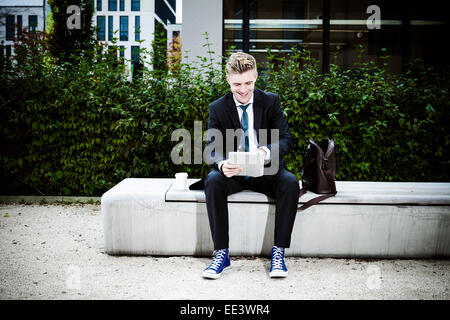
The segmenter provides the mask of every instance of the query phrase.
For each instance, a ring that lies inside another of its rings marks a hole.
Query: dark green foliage
[[[97,46],[89,51],[90,60],[83,56],[71,56],[72,62],[54,64],[47,62],[43,44],[37,40],[29,45],[25,43],[20,50],[20,65],[0,60],[0,101],[1,149],[0,194],[27,194],[100,195],[125,177],[172,177],[177,171],[187,171],[190,177],[205,176],[209,169],[206,164],[192,164],[174,165],[169,154],[178,141],[171,141],[172,132],[178,128],[185,128],[194,136],[194,121],[202,121],[203,131],[207,128],[209,103],[229,91],[222,72],[207,58],[197,60],[196,64],[184,64],[170,72],[144,69],[143,77],[130,82],[126,81],[123,66]],[[299,177],[302,163],[301,151],[309,138],[333,137],[341,151],[341,164],[337,179],[344,180],[415,181],[449,181],[450,175],[449,153],[450,131],[447,124],[449,117],[449,70],[439,72],[416,65],[404,76],[393,75],[372,63],[357,63],[352,70],[344,71],[333,65],[327,77],[321,74],[317,62],[306,53],[295,50],[287,57],[282,58],[269,54],[266,73],[258,79],[259,87],[279,94],[281,101],[297,146],[287,160],[288,167]]]
[[[49,53],[60,62],[70,61],[72,54],[80,54],[90,52],[94,45],[94,37],[95,31],[92,25],[92,19],[94,11],[94,1],[90,0],[47,0],[51,8],[51,16],[52,24],[51,29],[47,36],[47,40]],[[73,29],[69,30],[67,26],[67,20],[73,13],[67,13],[67,8],[72,5],[77,5],[80,9],[80,29]]]
[[[321,139],[327,137],[333,138],[341,151],[341,165],[337,176],[337,180],[396,181],[449,181],[450,177],[449,147],[450,139],[450,128],[447,123],[450,116],[450,102],[449,98],[450,74],[448,69],[437,72],[431,68],[425,68],[418,62],[412,65],[405,75],[395,75],[387,73],[385,69],[372,62],[366,63],[356,62],[352,70],[342,70],[335,65],[331,66],[329,74],[325,76],[320,74],[318,62],[310,58],[308,53],[299,51],[294,49],[288,58],[269,55],[267,67],[266,89],[279,94],[292,132],[297,140],[298,150],[302,150],[307,144],[306,138]],[[298,172],[301,163],[301,152],[293,153],[288,163],[291,169]],[[381,58],[387,60],[388,56]]]
[[[167,49],[167,40],[166,31],[163,25],[159,22],[155,24],[155,29],[154,38],[152,42],[152,49],[153,55],[152,53],[153,70],[159,71],[162,75],[166,74],[168,69],[167,62],[167,55],[166,57]]]

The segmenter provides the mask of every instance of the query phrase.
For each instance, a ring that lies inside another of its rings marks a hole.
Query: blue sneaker
[[[217,250],[214,258],[212,262],[203,272],[203,277],[211,279],[217,279],[221,277],[222,272],[230,267],[229,250],[227,249],[220,249],[222,250]]]
[[[288,273],[284,260],[284,248],[276,247],[278,246],[273,246],[272,249],[271,266],[269,274],[271,278],[276,277],[287,277]]]

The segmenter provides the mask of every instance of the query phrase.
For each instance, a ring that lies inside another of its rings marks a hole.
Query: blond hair
[[[229,57],[227,62],[226,65],[226,71],[227,75],[232,74],[241,74],[250,70],[254,70],[256,74],[257,70],[256,61],[254,57],[251,55],[246,53],[240,52],[235,52]]]

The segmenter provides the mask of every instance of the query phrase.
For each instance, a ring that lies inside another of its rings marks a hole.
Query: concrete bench
[[[450,257],[450,183],[353,182],[337,181],[338,195],[297,214],[292,236],[291,246],[285,253],[291,256],[336,257],[415,258]],[[213,248],[203,191],[176,191],[173,187],[174,179],[130,178],[122,181],[104,194],[101,199],[101,207],[104,232],[105,250],[108,254],[141,255],[211,255]],[[229,197],[230,255],[269,255],[273,240],[275,201],[257,192],[243,191]],[[309,192],[299,199],[299,205],[317,195]],[[188,185],[198,180],[188,178]]]

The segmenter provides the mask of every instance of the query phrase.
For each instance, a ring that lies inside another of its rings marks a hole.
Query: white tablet
[[[229,159],[231,164],[236,164],[240,165],[244,170],[238,175],[242,176],[246,176],[257,177],[264,175],[264,155],[257,152],[229,152]]]

